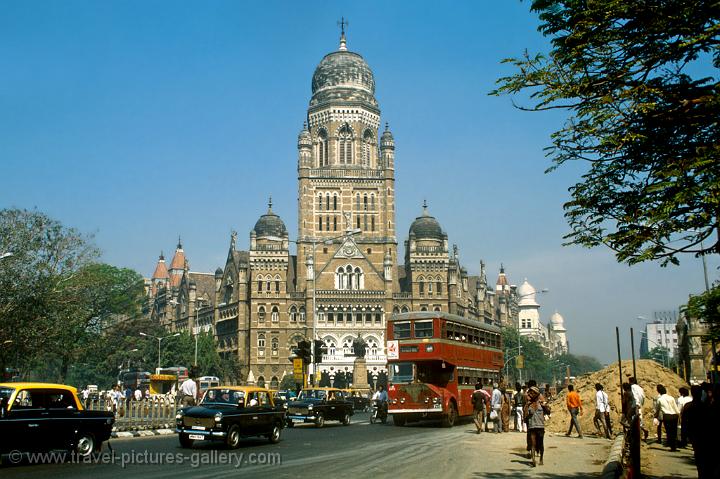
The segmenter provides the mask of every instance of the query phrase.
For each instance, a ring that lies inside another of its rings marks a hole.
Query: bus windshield
[[[453,365],[440,361],[425,361],[417,363],[405,362],[393,363],[389,364],[390,374],[389,381],[396,384],[416,382],[427,383],[444,386],[453,379],[454,367]]]

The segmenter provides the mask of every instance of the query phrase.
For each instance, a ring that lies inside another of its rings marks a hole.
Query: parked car
[[[334,420],[339,421],[344,425],[350,424],[351,418],[354,412],[352,403],[347,398],[347,392],[336,388],[308,388],[301,391],[296,400],[287,402],[288,422],[288,426],[291,427],[296,424],[307,423],[314,423],[318,428],[323,426],[326,420]]]
[[[85,410],[74,387],[60,384],[40,383],[0,383],[0,455],[14,450],[25,452],[61,449],[70,451],[81,457],[89,456],[100,451],[103,443],[109,439],[115,419],[113,413],[105,411],[93,411]]]
[[[176,417],[176,428],[181,446],[187,448],[192,447],[194,441],[205,440],[224,442],[230,448],[238,448],[241,437],[264,436],[272,443],[280,442],[281,431],[285,424],[285,410],[275,405],[271,391],[262,388],[241,386],[221,386],[208,389],[199,405],[180,409]]]

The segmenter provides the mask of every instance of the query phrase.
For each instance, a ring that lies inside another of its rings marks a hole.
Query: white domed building
[[[566,334],[566,330],[564,326],[564,319],[557,311],[551,316],[549,324],[546,326],[540,321],[539,304],[536,297],[537,292],[535,288],[525,279],[522,285],[517,289],[518,307],[518,321],[517,326],[521,335],[529,338],[541,344],[552,355],[562,354],[568,352],[568,348]]]

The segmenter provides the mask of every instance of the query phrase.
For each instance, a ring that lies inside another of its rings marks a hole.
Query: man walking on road
[[[194,406],[196,402],[197,392],[197,387],[196,383],[193,378],[194,377],[190,377],[185,381],[183,382],[180,388],[181,399],[181,403],[183,407]]]
[[[493,388],[491,402],[491,407],[490,418],[493,422],[494,432],[499,433],[501,432],[501,417],[502,397],[502,393],[498,387],[498,383],[494,383]]]
[[[574,387],[571,383],[568,387],[568,393],[566,401],[566,405],[571,417],[568,431],[565,435],[569,437],[571,434],[573,426],[577,429],[579,439],[583,437],[578,418],[578,412],[581,416],[583,413],[583,409],[581,399],[578,393],[574,391]]]
[[[604,436],[608,439],[611,439],[612,433],[612,428],[610,420],[610,413],[609,400],[607,394],[605,393],[601,384],[597,383],[595,384],[596,394],[596,407],[593,422],[597,430],[599,436]]]
[[[521,386],[520,383],[516,383],[516,392],[513,399],[514,404],[515,420],[515,431],[520,432],[527,432],[527,427],[523,415],[523,411],[525,404],[525,399],[526,393],[524,387]]]
[[[482,431],[485,420],[486,406],[490,395],[482,388],[482,384],[479,382],[475,384],[475,390],[471,398],[473,406],[473,420],[479,435]]]
[[[644,439],[647,440],[648,434],[648,429],[645,427],[643,419],[642,408],[645,400],[645,396],[643,388],[638,384],[635,377],[630,377],[629,382],[631,386],[631,391],[634,398],[637,409],[637,414],[639,415],[640,427],[643,434]]]
[[[657,400],[656,411],[657,415],[662,414],[663,422],[668,439],[668,445],[671,449],[671,451],[676,451],[677,431],[678,421],[680,412],[677,406],[676,400],[671,396],[667,394],[667,391],[663,384],[658,384],[656,388],[660,395]]]

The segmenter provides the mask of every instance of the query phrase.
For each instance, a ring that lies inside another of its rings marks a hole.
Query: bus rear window
[[[395,322],[393,325],[393,331],[394,339],[403,339],[410,338],[410,322]]]
[[[415,321],[415,337],[418,338],[433,337],[433,323],[431,319],[427,321]]]

